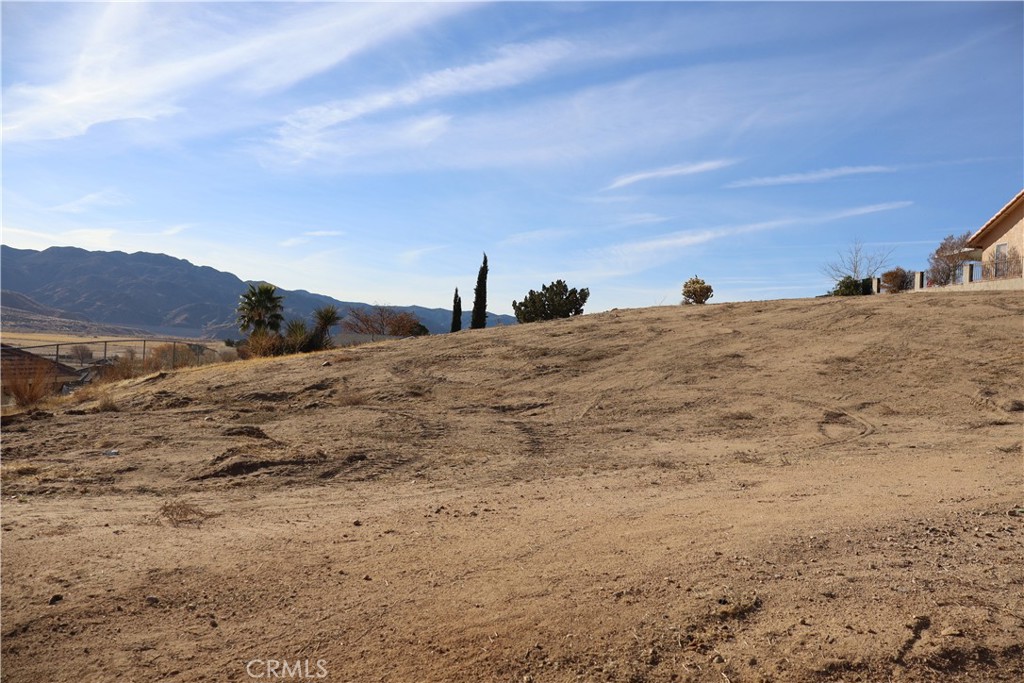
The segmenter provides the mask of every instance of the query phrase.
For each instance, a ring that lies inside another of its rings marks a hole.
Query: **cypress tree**
[[[456,286],[453,301],[453,309],[451,325],[451,332],[457,332],[461,330],[462,324],[462,316],[461,299],[458,292],[458,288]]]
[[[473,329],[480,329],[486,327],[486,301],[487,295],[486,286],[486,282],[488,271],[488,265],[486,253],[484,253],[483,262],[478,273],[477,283],[474,292],[474,300],[470,328]]]

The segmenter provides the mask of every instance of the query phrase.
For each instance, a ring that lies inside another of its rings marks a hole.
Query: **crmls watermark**
[[[246,663],[245,670],[249,677],[253,679],[268,679],[313,680],[326,678],[328,674],[326,660],[319,659],[314,662],[308,659],[297,659],[292,662],[286,660],[266,659],[253,659]]]

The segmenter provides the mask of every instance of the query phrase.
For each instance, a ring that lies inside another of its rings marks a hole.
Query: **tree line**
[[[914,272],[899,266],[890,267],[893,249],[869,249],[859,240],[855,240],[850,246],[838,252],[835,258],[822,266],[822,272],[831,278],[835,284],[829,294],[840,296],[871,294],[871,289],[864,282],[869,278],[880,277],[882,291],[890,293],[900,293],[914,288]],[[925,285],[929,287],[955,284],[962,275],[964,266],[974,260],[967,243],[972,233],[968,231],[960,235],[952,234],[946,236],[928,257],[928,266],[925,272]],[[983,279],[1018,277],[1022,274],[1022,257],[1015,247],[1010,247],[1006,252],[992,255],[981,264]]]
[[[266,356],[327,350],[335,346],[331,331],[336,326],[349,333],[377,336],[402,337],[428,335],[429,331],[414,314],[386,306],[351,308],[343,316],[335,305],[327,305],[313,310],[311,321],[296,319],[285,321],[283,299],[274,285],[268,283],[248,284],[248,289],[240,297],[236,311],[239,330],[249,337],[236,345],[242,356]],[[522,323],[581,315],[590,290],[571,288],[561,279],[548,285],[543,285],[540,292],[532,290],[520,301],[511,302],[518,322]],[[488,261],[486,252],[478,272],[470,318],[470,329],[486,328]],[[457,286],[453,298],[451,332],[459,332],[462,328],[462,303]]]

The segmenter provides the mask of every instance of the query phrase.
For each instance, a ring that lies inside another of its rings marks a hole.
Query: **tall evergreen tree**
[[[478,273],[477,283],[474,292],[474,300],[470,328],[474,329],[486,328],[486,304],[487,294],[486,283],[488,271],[488,263],[486,253],[484,253],[483,262]]]
[[[462,315],[461,298],[458,293],[458,289],[456,286],[453,301],[453,309],[451,325],[451,332],[457,332],[461,330],[462,324]]]

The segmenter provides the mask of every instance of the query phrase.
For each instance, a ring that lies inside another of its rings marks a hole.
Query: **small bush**
[[[881,279],[881,284],[883,291],[895,294],[913,289],[913,281],[914,277],[913,273],[900,267],[897,267],[882,274]]]
[[[705,304],[713,295],[713,288],[704,281],[696,276],[694,276],[685,283],[682,290],[683,300],[683,304]]]
[[[96,410],[99,412],[119,412],[119,407],[109,394],[105,394],[100,397]]]
[[[859,280],[855,279],[851,276],[845,276],[837,282],[835,288],[829,293],[833,296],[857,296],[871,293],[870,286],[865,287],[865,283],[870,281]]]
[[[9,379],[5,390],[14,400],[18,406],[27,408],[36,405],[48,397],[57,393],[54,378],[55,371],[43,363],[35,363],[31,369],[24,375],[17,375]]]
[[[177,500],[167,502],[162,505],[159,512],[160,516],[171,524],[171,526],[178,527],[185,524],[192,525],[198,527],[209,518],[215,516],[193,504]]]
[[[575,287],[571,289],[563,280],[557,280],[548,285],[543,285],[541,291],[530,290],[521,303],[516,301],[511,303],[518,322],[522,323],[551,320],[581,315],[590,293],[588,287],[578,291]]]
[[[128,356],[116,358],[113,363],[105,368],[100,376],[100,381],[116,381],[133,378],[142,374],[142,364],[138,363]]]
[[[280,355],[283,350],[283,342],[282,338],[279,334],[271,332],[253,332],[244,344],[244,356],[242,349],[236,347],[239,353],[239,357],[266,357]]]
[[[147,353],[144,368],[148,373],[160,370],[202,365],[208,362],[206,356],[206,349],[201,346],[180,342],[178,343],[165,343],[154,347]]]

